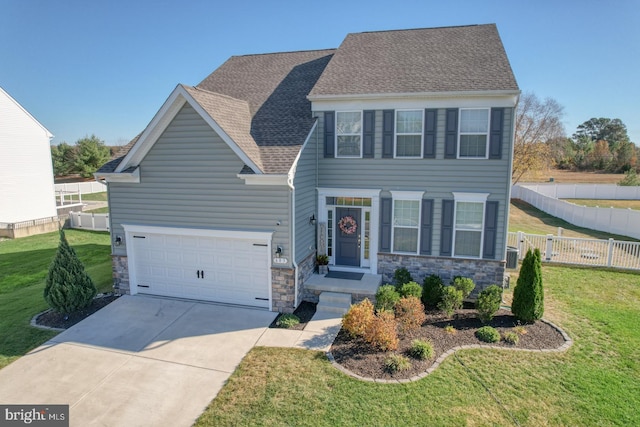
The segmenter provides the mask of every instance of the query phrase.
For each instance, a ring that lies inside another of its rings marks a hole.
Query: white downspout
[[[295,245],[296,237],[295,239],[296,223],[295,196],[295,187],[293,184],[293,177],[291,173],[288,180],[288,184],[291,190],[290,192],[291,196],[291,238],[291,256],[292,264],[294,271],[294,310],[298,305],[298,285],[299,281],[298,276],[298,266],[296,260],[296,249]]]

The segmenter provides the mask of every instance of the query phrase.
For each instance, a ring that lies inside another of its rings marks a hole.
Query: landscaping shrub
[[[438,275],[432,274],[424,279],[423,286],[422,302],[427,309],[435,309],[438,305],[442,298],[443,287],[444,287],[442,279]]]
[[[516,318],[523,322],[533,322],[542,318],[544,310],[543,300],[544,300],[541,266],[541,257],[539,249],[535,248],[535,252],[529,249],[523,261],[517,283],[513,293],[512,311]]]
[[[408,296],[400,299],[394,306],[395,315],[402,333],[405,333],[419,329],[426,320],[426,315],[424,311],[424,307],[419,298],[412,296]]]
[[[293,314],[284,314],[280,316],[276,322],[276,326],[282,328],[290,328],[299,324],[301,322],[300,321],[299,317]]]
[[[363,337],[367,328],[374,317],[374,305],[367,299],[365,299],[357,304],[351,306],[348,312],[343,316],[342,325],[346,332],[353,337]]]
[[[420,299],[422,295],[422,286],[415,282],[411,281],[404,284],[400,287],[399,293],[401,297],[413,296]]]
[[[519,335],[515,332],[506,332],[503,337],[504,341],[512,345],[517,345],[519,341]]]
[[[384,285],[379,287],[375,297],[376,301],[375,307],[377,311],[389,310],[393,310],[395,303],[400,299],[400,295],[396,289],[393,285]]]
[[[47,274],[44,291],[44,298],[52,309],[63,314],[67,314],[84,308],[90,305],[97,292],[96,288],[91,278],[86,272],[82,263],[73,248],[68,244],[63,230],[61,228],[59,246]]]
[[[375,348],[384,351],[396,350],[398,346],[397,324],[393,312],[389,311],[382,311],[376,314],[369,323],[364,335],[364,339]]]
[[[434,354],[433,346],[430,342],[418,339],[412,340],[411,346],[409,350],[409,354],[416,359],[425,360],[433,358]]]
[[[490,326],[483,326],[477,330],[475,334],[478,339],[484,342],[492,343],[500,341],[500,333],[494,328]]]
[[[449,324],[450,325],[448,325],[444,327],[444,331],[449,334],[453,335],[457,334],[457,329],[453,326]]]
[[[444,311],[450,318],[454,312],[462,306],[463,298],[463,293],[459,290],[452,286],[447,286],[443,288],[441,301],[437,305],[438,309]]]
[[[401,286],[406,283],[414,281],[410,273],[405,267],[402,267],[397,269],[394,272],[394,283],[399,290]]]
[[[513,328],[516,333],[520,335],[524,335],[528,333],[527,332],[526,328],[522,325],[518,325]]]
[[[479,317],[484,324],[490,321],[499,309],[502,301],[502,288],[496,285],[491,285],[480,292],[476,305]]]
[[[393,374],[397,372],[409,370],[411,367],[411,362],[406,357],[397,354],[393,354],[386,357],[384,361],[384,367],[388,372]]]
[[[468,297],[471,293],[475,287],[475,284],[472,279],[464,277],[458,276],[453,279],[452,284],[454,288],[461,291],[464,299]]]

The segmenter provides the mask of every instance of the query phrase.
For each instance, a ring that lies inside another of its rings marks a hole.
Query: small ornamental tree
[[[51,308],[63,314],[68,314],[88,306],[96,294],[96,289],[94,284],[89,276],[86,272],[82,263],[73,249],[67,241],[63,230],[60,230],[60,242],[55,256],[49,268],[44,291],[44,297]]]
[[[535,252],[529,249],[522,263],[521,269],[513,295],[512,312],[520,321],[529,323],[541,319],[543,315],[544,309],[543,301],[544,299],[541,266],[541,255],[539,249],[535,248]]]

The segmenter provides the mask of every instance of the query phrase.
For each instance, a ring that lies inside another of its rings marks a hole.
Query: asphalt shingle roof
[[[502,44],[495,24],[482,25],[355,33],[347,36],[311,92],[309,96],[420,93],[466,91],[519,90]]]
[[[233,56],[195,87],[183,86],[193,98],[223,129],[264,174],[287,174],[314,124],[309,99],[335,96],[488,91],[519,91],[495,24],[483,25],[357,33],[348,35],[338,49]],[[112,173],[137,140],[139,135],[97,172]],[[251,172],[245,167],[243,173]]]

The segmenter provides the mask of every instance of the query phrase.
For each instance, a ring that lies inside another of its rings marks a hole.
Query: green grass
[[[94,193],[82,194],[82,200],[93,201],[108,201],[107,192],[100,192],[98,193]],[[76,193],[71,195],[65,195],[65,201],[71,200],[75,201],[79,201],[79,197]]]
[[[106,207],[100,208],[84,211],[88,213],[104,214],[108,214],[109,212],[109,208],[108,206]]]
[[[567,352],[543,354],[482,349],[457,352],[459,359],[451,356],[433,373],[422,380],[407,384],[377,384],[358,381],[339,372],[331,366],[322,353],[295,349],[256,348],[251,351],[197,422],[196,426],[259,425],[333,426],[338,425],[421,425],[440,426],[463,425],[514,425],[513,416],[521,426],[560,425],[640,425],[640,359],[638,352],[640,341],[640,277],[636,274],[601,270],[544,266],[543,271],[546,296],[546,317],[564,328],[576,342]],[[498,404],[484,386],[504,405]]]
[[[563,228],[563,236],[572,237],[604,239],[613,238],[617,240],[630,241],[638,241],[627,236],[617,235],[589,229],[576,226],[544,212],[521,200],[516,199],[512,199],[510,209],[509,222],[508,231],[513,232],[520,231],[531,234],[549,234],[558,235],[558,226]]]
[[[40,330],[29,325],[31,318],[36,314],[48,308],[43,296],[45,281],[49,266],[55,254],[59,241],[59,232],[50,233],[13,240],[0,241],[0,368],[54,336],[55,332]],[[66,237],[84,264],[88,274],[92,277],[99,293],[111,290],[112,283],[109,233],[74,230],[65,230]]]
[[[610,207],[622,209],[627,209],[640,210],[640,200],[617,200],[595,199],[561,199],[568,202],[578,205],[590,207],[597,207],[610,208]]]

